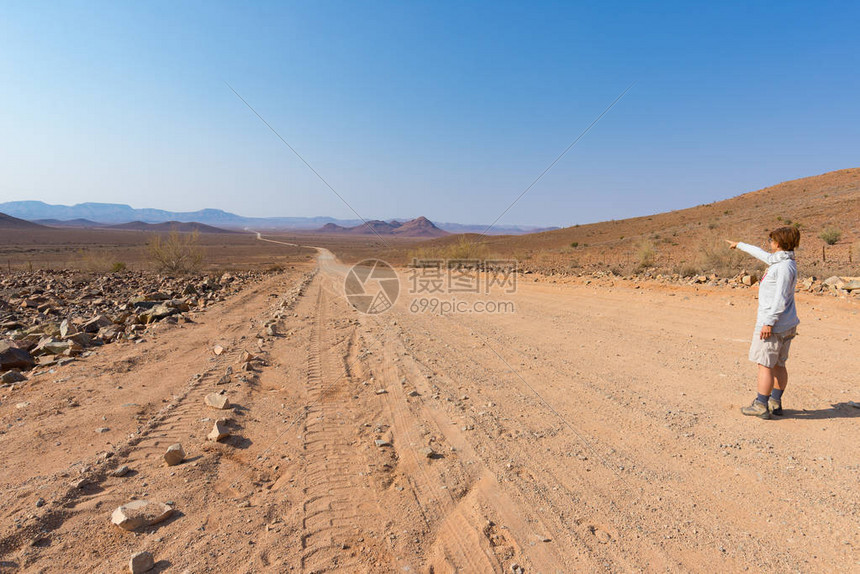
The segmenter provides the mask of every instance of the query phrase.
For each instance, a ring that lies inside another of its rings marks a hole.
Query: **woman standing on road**
[[[797,271],[794,252],[800,242],[800,231],[794,227],[780,227],[769,234],[771,253],[752,245],[726,240],[732,249],[739,249],[768,264],[768,268],[760,282],[759,291],[759,303],[756,324],[748,359],[758,364],[757,395],[751,405],[740,409],[744,415],[768,419],[773,415],[782,415],[782,397],[788,381],[788,374],[785,364],[787,360],[791,343],[796,334],[796,327],[799,322],[796,311],[794,295],[797,279]]]

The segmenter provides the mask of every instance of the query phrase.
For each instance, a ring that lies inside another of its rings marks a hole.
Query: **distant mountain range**
[[[96,203],[84,203],[71,206],[46,204],[40,201],[14,201],[0,204],[0,212],[29,221],[44,221],[46,225],[73,227],[95,227],[138,222],[153,224],[172,222],[194,222],[226,229],[283,230],[315,231],[330,223],[342,228],[360,227],[366,224],[360,219],[344,220],[328,217],[270,217],[266,218],[246,217],[217,209],[206,209],[190,212],[174,212],[156,209],[138,209],[122,204]],[[510,225],[493,227],[488,234],[522,234],[557,229],[553,227],[543,228]],[[487,226],[450,223],[438,223],[433,227],[453,233],[481,233]],[[392,220],[388,225],[394,222],[406,224],[406,220]],[[432,238],[437,235],[425,235]]]
[[[428,238],[446,236],[450,233],[440,228],[423,216],[403,223],[395,220],[389,222],[374,220],[351,227],[345,227],[330,222],[317,230],[318,233],[331,234],[374,235],[394,235],[404,237],[424,237]]]

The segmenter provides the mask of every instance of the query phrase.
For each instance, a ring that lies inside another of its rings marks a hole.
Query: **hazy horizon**
[[[0,170],[0,201],[37,200],[51,204],[114,203],[179,212],[213,208],[245,216],[358,218],[231,90],[231,86],[362,218],[388,220],[424,216],[435,222],[491,223],[631,85],[625,96],[500,220],[499,225],[564,226],[659,213],[729,198],[788,180],[856,166],[860,117],[855,101],[860,42],[851,28],[860,9],[856,4],[711,5],[616,3],[594,5],[487,3],[462,5],[426,3],[260,3],[242,6],[225,3],[120,5],[96,2],[57,5],[37,2],[7,5],[0,23],[1,72],[8,89],[1,92],[0,141],[5,161]]]

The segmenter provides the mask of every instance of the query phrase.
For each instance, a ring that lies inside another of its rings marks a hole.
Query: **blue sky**
[[[0,17],[0,202],[33,198],[51,203],[114,202],[179,211],[215,207],[250,216],[354,216],[251,112],[225,85],[229,83],[366,219],[425,216],[438,221],[490,223],[630,84],[634,88],[502,219],[502,223],[565,225],[654,213],[718,200],[790,179],[860,165],[860,40],[856,31],[860,8],[856,3],[614,2],[322,2],[291,3],[143,2],[74,3],[4,2]]]

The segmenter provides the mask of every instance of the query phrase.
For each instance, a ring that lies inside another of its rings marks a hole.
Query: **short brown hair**
[[[798,246],[800,242],[800,233],[797,227],[790,226],[786,227],[780,227],[770,232],[769,238],[775,241],[782,250],[789,251],[794,251]]]

